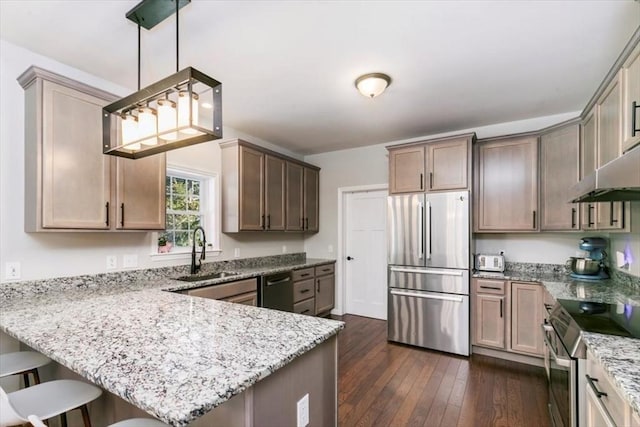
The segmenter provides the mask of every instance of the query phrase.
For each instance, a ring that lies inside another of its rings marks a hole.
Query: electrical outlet
[[[5,278],[11,280],[15,280],[20,279],[21,275],[21,267],[20,262],[6,262],[5,267]]]
[[[234,251],[234,256],[235,258],[239,258],[240,256],[240,248],[235,248]]]
[[[285,245],[283,245],[282,248],[282,253],[285,254],[286,254],[287,250],[287,246]]]
[[[328,245],[328,253],[333,253],[333,249],[334,251],[333,245]]]
[[[309,395],[307,392],[297,403],[297,427],[306,427],[309,423]]]
[[[137,267],[138,263],[138,258],[137,254],[125,254],[123,257],[123,267],[126,268],[133,268]]]
[[[106,269],[109,270],[116,269],[117,267],[117,256],[115,255],[110,255],[106,257]]]

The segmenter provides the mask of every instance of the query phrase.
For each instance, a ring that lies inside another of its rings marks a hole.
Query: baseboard
[[[476,346],[472,346],[472,354],[478,354],[492,357],[516,362],[535,366],[544,367],[544,359],[540,357],[531,356],[503,351],[481,347]]]

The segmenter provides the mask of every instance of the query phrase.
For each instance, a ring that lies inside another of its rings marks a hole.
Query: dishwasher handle
[[[266,286],[271,286],[280,284],[285,283],[291,281],[291,279],[290,277],[286,277],[278,280],[272,280],[274,281],[267,279],[266,282]]]

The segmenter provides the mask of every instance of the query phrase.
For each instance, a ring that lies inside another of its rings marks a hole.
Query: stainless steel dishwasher
[[[261,297],[261,307],[291,312],[293,311],[293,283],[291,274],[291,271],[279,273],[263,276],[261,282]]]

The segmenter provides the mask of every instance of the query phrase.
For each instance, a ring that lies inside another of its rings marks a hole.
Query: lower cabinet
[[[248,305],[257,306],[257,278],[251,278],[227,283],[207,286],[181,291],[181,293],[191,296],[213,299]]]
[[[327,315],[334,306],[335,286],[335,270],[334,263],[315,266],[293,271],[292,275],[294,283],[293,287],[294,291],[294,312],[299,314],[318,315]]]
[[[315,315],[322,315],[329,312],[334,307],[335,287],[335,275],[334,264],[328,264],[316,267],[315,268],[315,282],[316,286],[315,305]]]
[[[472,327],[472,344],[475,346],[538,357],[542,357],[544,349],[542,333],[539,326],[542,322],[543,316],[542,304],[544,288],[541,284],[514,282],[493,279],[473,278],[472,283],[472,318],[474,323]]]

